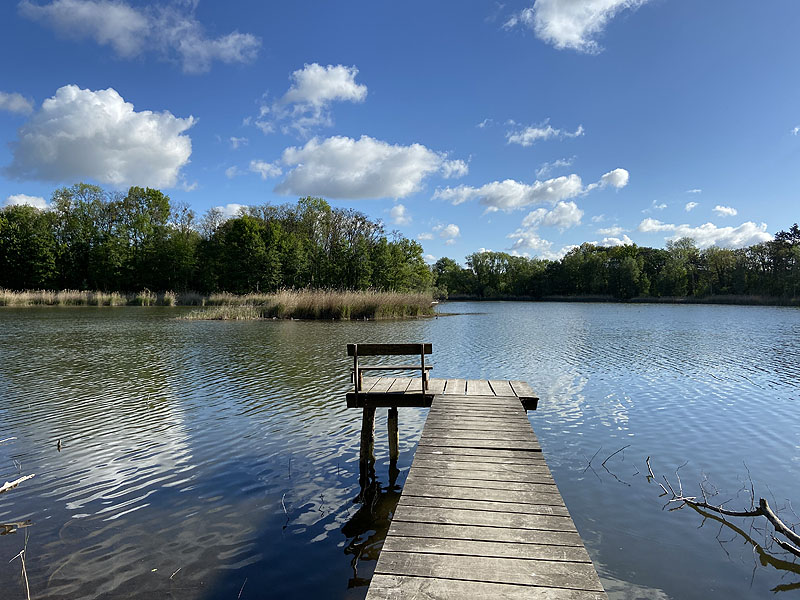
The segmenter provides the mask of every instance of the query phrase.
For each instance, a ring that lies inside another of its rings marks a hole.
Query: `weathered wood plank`
[[[389,377],[367,378],[365,376],[364,381],[366,381],[369,379],[374,379],[376,380],[373,386],[369,391],[372,393],[383,392],[387,392],[390,388],[394,382],[395,377]]]
[[[593,566],[589,563],[568,563],[552,561],[534,561],[519,559],[442,555],[383,551],[374,573],[381,574],[421,576],[535,586],[557,587],[590,591],[604,591]]]
[[[555,483],[550,473],[518,473],[505,471],[501,472],[427,467],[420,464],[414,464],[414,471],[418,476],[451,480],[489,481],[496,482],[501,481],[510,482],[546,484]]]
[[[446,453],[443,449],[425,446],[417,449],[416,457],[421,457],[429,459],[468,463],[473,462],[500,464],[511,466],[517,466],[521,467],[546,464],[543,453],[525,453],[517,457],[499,456],[481,454],[479,450],[475,455],[471,449],[456,449],[452,452]],[[469,451],[469,454],[456,453],[458,450]]]
[[[565,506],[542,504],[520,504],[508,502],[497,502],[481,500],[466,500],[454,498],[445,498],[422,496],[415,496],[403,493],[399,504],[406,506],[418,506],[434,508],[477,510],[500,512],[511,512],[515,513],[547,515],[570,517]]]
[[[442,379],[429,379],[429,386],[428,393],[435,394],[441,394],[444,392],[446,380]]]
[[[404,377],[399,377],[394,379],[394,381],[390,387],[387,393],[404,393],[410,385],[412,378]]]
[[[446,435],[437,436],[431,435],[427,435],[423,432],[418,445],[435,446],[445,446],[451,448],[505,449],[514,449],[514,451],[534,451],[541,452],[541,447],[534,441],[515,441],[512,445],[507,441],[475,438],[473,439],[467,439]]]
[[[532,437],[525,432],[510,430],[505,431],[497,429],[460,429],[438,428],[427,428],[426,426],[424,435],[430,437],[447,437],[463,439],[476,439],[479,435],[481,440],[502,440],[507,441],[509,447],[515,447],[517,441],[522,442],[527,442],[532,441]]]
[[[428,554],[453,555],[540,560],[587,563],[591,562],[587,552],[583,547],[550,545],[530,543],[504,543],[469,540],[457,540],[423,537],[391,536],[385,540],[382,551],[397,552],[412,552]]]
[[[494,396],[494,392],[490,386],[488,380],[467,380],[466,392],[467,396]]]
[[[453,487],[465,487],[514,491],[550,491],[557,494],[557,489],[554,483],[529,483],[497,481],[487,481],[473,480],[469,481],[453,479],[448,479],[447,484]],[[442,480],[438,478],[432,478],[414,474],[413,468],[407,477],[407,483],[414,483],[418,485],[442,485]]]
[[[433,537],[445,539],[460,539],[482,541],[492,541],[504,543],[532,543],[572,546],[584,547],[578,532],[538,530],[534,533],[530,530],[519,530],[508,528],[502,528],[431,523],[421,523],[398,521],[393,520],[390,525],[387,537],[395,535],[426,537]]]
[[[454,455],[468,457],[490,457],[512,459],[530,459],[538,455],[535,452],[488,448],[451,448],[439,446],[421,446],[416,450],[419,452],[445,456],[446,455]],[[542,455],[540,450],[538,456]]]
[[[347,344],[347,348],[348,356],[354,356],[356,352],[356,347],[359,356],[363,356],[414,355],[423,353],[428,354],[432,354],[432,343],[426,343],[421,344],[411,343],[387,343],[383,344],[377,343],[367,343],[363,344]]]
[[[516,600],[529,600],[533,598],[540,600],[607,600],[605,593],[557,588],[538,587],[435,578],[435,577],[401,576],[378,574],[372,577],[367,600],[458,600],[481,599]]]
[[[555,486],[546,487],[542,486],[534,490],[509,490],[480,487],[456,486],[437,483],[423,482],[418,484],[412,480],[405,483],[402,493],[420,497],[443,498],[492,502],[501,505],[505,503],[557,506],[564,506],[563,500]],[[500,505],[499,510],[504,509]]]
[[[537,397],[530,386],[527,382],[515,380],[512,380],[509,382],[512,387],[515,393],[519,397],[523,397],[532,398]]]
[[[495,395],[500,396],[517,396],[510,384],[508,380],[489,380],[489,383]]]
[[[411,507],[398,504],[392,520],[415,522],[481,526],[490,527],[507,527],[517,529],[523,529],[561,531],[575,531],[575,526],[570,517],[561,516],[466,510],[460,509],[446,509],[427,507]]]
[[[444,392],[444,395],[451,395],[464,396],[466,392],[466,380],[462,379],[447,379],[447,381]]]
[[[426,454],[420,454],[415,457],[413,465],[422,467],[473,470],[477,471],[526,473],[551,473],[541,454],[537,454],[539,461],[533,461],[527,464],[507,463],[503,461],[477,460],[467,461],[454,459],[463,457],[444,457]]]

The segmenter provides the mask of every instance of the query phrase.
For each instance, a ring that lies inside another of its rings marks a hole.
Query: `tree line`
[[[424,263],[422,245],[395,232],[387,233],[382,223],[352,209],[333,208],[322,198],[305,197],[294,204],[246,206],[234,218],[226,218],[219,209],[211,209],[200,219],[186,204],[173,202],[159,190],[132,186],[126,193],[108,192],[95,185],[79,184],[55,190],[47,211],[19,204],[0,209],[0,289],[67,289],[113,291],[161,290],[246,293],[291,288],[411,291],[432,290],[442,296],[479,298],[610,297],[625,300],[638,297],[762,296],[796,298],[800,289],[800,230],[796,224],[767,242],[735,250],[711,246],[700,251],[689,237],[668,242],[665,249],[629,245],[610,248],[584,243],[557,261],[523,257],[500,252],[481,252],[468,255],[464,266],[445,256],[430,267]]]
[[[112,291],[163,290],[246,293],[274,291],[281,288],[370,289],[405,291],[431,289],[433,274],[424,261],[420,244],[395,233],[387,234],[382,223],[373,221],[358,211],[331,207],[324,199],[307,197],[293,204],[245,207],[234,218],[226,218],[219,209],[211,209],[200,219],[186,204],[174,203],[159,190],[132,186],[125,194],[106,191],[95,185],[79,184],[54,191],[48,211],[20,204],[0,209],[0,287],[10,289],[64,289]]]
[[[800,228],[795,224],[787,231],[781,231],[770,241],[735,250],[711,246],[700,251],[690,237],[667,242],[665,250],[633,245],[606,247],[585,243],[567,253],[562,259],[555,261],[515,256],[500,252],[473,253],[466,258],[466,266],[462,267],[450,258],[440,258],[433,267],[435,283],[452,297],[497,298],[512,297],[612,297],[623,300],[639,297],[765,296],[783,298],[797,298],[800,288]]]

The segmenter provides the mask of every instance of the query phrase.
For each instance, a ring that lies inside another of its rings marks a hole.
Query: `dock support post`
[[[387,421],[390,463],[396,463],[399,458],[399,436],[398,413],[398,407],[390,407],[388,411],[388,419]]]
[[[370,465],[374,464],[374,441],[375,419],[375,407],[363,407],[360,449],[360,465],[362,469]]]

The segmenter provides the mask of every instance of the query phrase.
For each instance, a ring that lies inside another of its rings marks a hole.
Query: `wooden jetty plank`
[[[418,445],[435,446],[445,446],[449,448],[502,449],[509,448],[509,442],[504,440],[488,440],[479,438],[469,439],[465,439],[447,435],[438,436],[430,435],[422,434]],[[520,441],[515,446],[515,451],[532,451],[530,452],[542,451],[538,443],[531,441],[526,442]]]
[[[531,530],[518,530],[511,528],[502,528],[478,526],[407,522],[393,520],[390,525],[387,538],[393,535],[398,535],[450,539],[458,539],[507,543],[534,543],[584,547],[578,532],[540,530],[532,534]]]
[[[454,540],[439,538],[395,536],[389,536],[383,546],[382,551],[399,552],[412,552],[451,555],[480,556],[489,557],[588,563],[592,561],[583,547],[521,543],[504,543],[469,540]]]
[[[443,394],[445,388],[446,380],[442,379],[430,379],[428,383],[429,387],[428,392],[432,394]]]
[[[529,387],[508,382],[494,386],[488,381],[446,380],[443,393],[434,395],[412,464],[375,569],[367,600],[387,598],[446,598],[472,600],[489,597],[558,600],[606,600],[602,585],[543,457],[541,447],[531,427],[517,392],[533,394]]]
[[[402,504],[406,506],[419,506],[433,508],[453,508],[467,510],[477,510],[499,512],[508,512],[524,514],[533,514],[569,517],[568,512],[564,506],[541,504],[520,504],[509,502],[495,502],[476,500],[467,500],[451,498],[445,498],[422,496],[414,496],[409,494],[403,496]]]
[[[459,556],[405,552],[382,551],[374,573],[383,574],[421,576],[534,586],[557,587],[590,591],[604,591],[597,575],[591,563],[567,563],[556,561],[533,561],[521,559],[499,558],[479,556]]]
[[[493,396],[495,395],[487,380],[467,380],[466,392],[467,396]]]
[[[605,593],[556,588],[538,587],[447,579],[433,577],[403,576],[377,574],[372,577],[368,598],[376,600],[397,600],[420,599],[463,600],[468,598],[516,600],[528,600],[535,598],[542,600],[607,600]]]
[[[378,377],[376,378],[370,378],[369,379],[373,379],[377,380],[369,391],[371,393],[384,392],[388,392],[388,391],[394,383],[395,379],[394,377]],[[364,377],[365,382],[368,378],[365,378]]]
[[[409,386],[413,378],[407,377],[399,377],[394,379],[394,381],[388,390],[388,393],[404,393]]]
[[[509,382],[512,387],[514,391],[516,396],[521,397],[531,398],[536,397],[531,387],[527,382],[515,380],[512,380]]]
[[[434,508],[430,507],[411,507],[398,504],[392,520],[414,522],[495,527],[506,527],[521,530],[521,529],[563,531],[575,531],[574,524],[570,517],[532,514],[524,514],[500,512]]]
[[[426,455],[421,454],[414,459],[414,465],[419,467],[442,468],[453,470],[487,471],[494,473],[502,473],[506,472],[515,473],[551,473],[540,454],[538,456],[540,460],[526,464],[495,462],[480,460],[465,461],[463,460],[452,460],[456,457],[445,457]]]
[[[496,396],[516,396],[516,395],[509,381],[505,380],[489,380],[489,383],[493,391]]]
[[[444,391],[444,395],[451,395],[464,396],[466,392],[466,380],[462,379],[447,379],[446,386]]]
[[[420,464],[414,466],[414,470],[417,475],[432,478],[439,478],[457,480],[486,481],[526,482],[543,484],[555,483],[550,473],[532,473],[498,472],[430,467],[426,467]]]
[[[555,486],[547,487],[541,487],[536,490],[527,489],[523,490],[510,490],[482,487],[456,486],[439,483],[431,483],[427,482],[417,483],[412,480],[405,483],[403,490],[403,494],[407,493],[414,496],[438,498],[457,499],[493,502],[499,504],[505,503],[559,506],[564,506],[563,500]]]

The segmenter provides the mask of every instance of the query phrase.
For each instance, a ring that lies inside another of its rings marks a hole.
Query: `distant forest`
[[[385,228],[358,211],[331,207],[324,199],[307,197],[293,204],[250,206],[231,219],[213,208],[200,219],[186,204],[174,203],[158,189],[131,187],[126,194],[107,192],[95,185],[79,184],[54,191],[48,211],[26,206],[9,206],[0,210],[0,287],[8,289],[67,289],[112,291],[157,290],[247,293],[292,288],[412,291],[432,290],[439,296],[480,298],[611,297],[624,300],[645,297],[763,296],[786,299],[797,298],[800,287],[800,229],[796,223],[770,241],[736,250],[713,247],[699,250],[689,237],[671,241],[662,249],[635,246],[602,247],[584,243],[556,261],[522,257],[500,252],[472,253],[463,267],[451,258],[441,258],[431,267],[425,264],[421,245]]]

